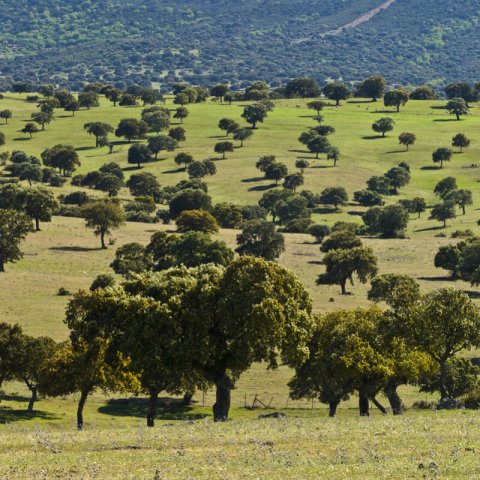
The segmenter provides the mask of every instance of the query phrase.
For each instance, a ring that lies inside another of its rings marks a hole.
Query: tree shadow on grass
[[[361,137],[362,139],[367,140],[384,139],[388,138],[389,137],[384,137],[381,135],[368,135],[370,136],[365,136]]]
[[[438,276],[427,277],[423,276],[421,277],[417,277],[418,280],[427,281],[437,282],[454,281],[450,276],[446,276],[442,277]]]
[[[251,178],[242,179],[241,181],[243,183],[253,183],[266,180],[265,179],[265,177],[253,177]]]
[[[397,114],[400,113],[395,110],[387,110],[383,109],[385,110],[378,110],[370,112],[372,114]]]
[[[129,172],[127,171],[141,170],[144,167],[140,167],[140,169],[139,169],[138,165],[134,165],[136,166],[123,167],[122,170],[123,171]]]
[[[58,416],[50,412],[40,410],[36,410],[32,413],[28,413],[26,409],[15,409],[10,406],[3,405],[0,403],[0,423],[9,423],[18,421],[38,419],[47,420],[54,420],[59,418]],[[19,402],[27,404],[31,398],[17,395],[1,395],[0,400],[1,401]]]
[[[444,228],[442,224],[441,226],[436,226],[420,229],[415,230],[415,232],[424,232],[431,231],[444,230],[445,226]]]
[[[260,185],[253,187],[251,187],[247,190],[250,191],[265,191],[274,188],[279,187],[279,185],[274,184],[270,184],[268,185]]]
[[[60,247],[49,247],[49,250],[55,251],[74,252],[84,252],[97,251],[102,249],[100,248],[87,247],[73,246],[62,246]]]
[[[28,141],[32,140],[32,138],[26,137],[16,137],[18,138],[14,138],[13,141]]]
[[[292,149],[287,151],[290,151],[288,152],[297,153],[308,154],[309,152],[305,150]]]
[[[395,150],[393,151],[387,151],[386,154],[392,154],[405,153],[408,151],[406,150]]]
[[[96,147],[94,146],[87,146],[83,147],[78,147],[74,149],[77,151],[86,151],[96,149]]]
[[[346,102],[349,104],[374,104],[377,103],[372,100],[350,100]]]
[[[313,209],[313,213],[320,214],[330,214],[337,213],[341,210],[334,209],[336,208],[321,207],[317,207]]]
[[[107,415],[125,417],[136,417],[145,418],[148,408],[148,399],[144,398],[132,398],[128,399],[110,399],[107,404],[98,408],[98,412]],[[189,420],[196,420],[205,418],[209,415],[192,412],[193,406],[185,406],[181,400],[167,397],[158,398],[158,405],[156,419],[167,420],[178,420],[182,421]]]
[[[356,211],[347,211],[346,213],[349,215],[353,216],[357,216],[362,217],[364,214],[364,212]]]
[[[462,119],[458,120],[455,118],[451,118],[447,119],[434,119],[434,122],[459,122],[463,121]]]
[[[185,172],[186,170],[185,168],[181,167],[176,169],[164,171],[161,173],[166,174],[175,174]]]
[[[424,170],[428,171],[433,170],[438,170],[442,169],[438,166],[424,166],[420,168],[420,170]]]
[[[232,138],[225,135],[213,135],[215,136],[209,136],[208,138],[215,139],[228,138]]]
[[[480,299],[480,292],[477,291],[465,290],[462,292],[469,296],[470,299]]]

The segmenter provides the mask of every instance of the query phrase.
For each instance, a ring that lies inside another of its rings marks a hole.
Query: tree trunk
[[[113,145],[109,145],[109,154],[112,154],[113,152]]]
[[[186,393],[183,398],[183,400],[182,402],[184,406],[190,406],[192,403],[193,394],[191,393]]]
[[[226,157],[225,151],[224,153],[223,151],[223,155],[222,159],[225,159]]]
[[[224,373],[217,377],[215,382],[216,388],[216,401],[213,407],[214,422],[225,422],[228,418],[231,401],[231,390],[233,385],[231,380],[226,373]]]
[[[377,400],[375,396],[372,396],[371,399],[373,404],[381,411],[382,415],[386,416],[387,415],[387,411],[383,405]]]
[[[158,399],[158,393],[160,392],[155,391],[154,392],[150,392],[149,405],[149,407],[147,415],[147,427],[154,427],[154,420],[155,418]]]
[[[384,392],[388,399],[392,409],[393,415],[401,415],[405,413],[406,409],[397,391],[398,386],[394,382],[389,381],[385,387]]]
[[[88,396],[89,391],[87,390],[82,390],[77,410],[77,426],[78,430],[82,430],[84,425],[83,412],[84,407]]]
[[[31,390],[31,397],[28,406],[27,411],[30,415],[31,414],[33,413],[34,405],[37,399],[37,389],[36,387],[32,387]]]
[[[347,294],[346,287],[346,279],[344,279],[340,281],[340,283],[342,295],[346,295]]]
[[[330,402],[329,403],[329,416],[330,418],[334,418],[336,415],[337,408],[339,404],[339,401],[332,401]]]
[[[369,400],[366,392],[363,388],[359,390],[359,404],[360,416],[370,416],[369,411]]]
[[[462,208],[463,215],[467,214],[466,213],[465,207],[463,204],[461,208]]]
[[[42,124],[42,131],[46,130],[45,129],[45,124]]]
[[[5,272],[4,267],[4,256],[2,251],[0,248],[0,271],[1,273]]]
[[[40,227],[39,220],[38,218],[35,218],[35,221],[36,231],[40,231]]]
[[[447,391],[445,386],[446,368],[445,361],[441,361],[443,362],[440,362],[440,387],[441,399],[448,398],[450,397]]]
[[[101,240],[101,248],[103,249],[107,249],[106,245],[105,244],[105,232],[101,232],[100,236]]]

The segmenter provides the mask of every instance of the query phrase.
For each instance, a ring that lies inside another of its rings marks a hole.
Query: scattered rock
[[[267,414],[263,414],[258,416],[258,419],[275,418],[285,418],[287,415],[285,413],[279,412],[273,412],[275,413]]]

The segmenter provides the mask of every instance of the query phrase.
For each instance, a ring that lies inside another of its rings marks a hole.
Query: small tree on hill
[[[227,118],[223,118],[219,121],[218,128],[226,132],[226,136],[227,136],[231,133],[235,132],[239,128],[239,124],[235,120]]]
[[[302,185],[304,184],[304,178],[302,174],[300,173],[294,173],[286,176],[284,182],[283,187],[291,190],[295,193],[297,188]]]
[[[320,115],[320,113],[323,109],[325,106],[325,102],[321,100],[316,100],[308,103],[307,102],[307,107],[312,110],[313,110],[318,114],[316,115]]]
[[[219,230],[219,226],[216,220],[209,211],[198,210],[190,210],[186,211],[183,211],[177,218],[175,222],[177,226],[177,230],[182,233],[190,231],[195,231],[210,234],[217,233]]]
[[[80,106],[81,107],[85,107],[89,110],[92,107],[99,107],[98,94],[94,92],[81,92],[79,95],[78,99]]]
[[[409,99],[409,95],[408,91],[403,88],[399,88],[401,89],[397,89],[391,90],[386,92],[384,96],[384,105],[387,107],[392,106],[396,107],[397,112],[399,112],[401,106],[405,106]]]
[[[385,137],[385,133],[393,131],[395,123],[396,122],[392,119],[387,117],[385,117],[376,121],[372,124],[372,128],[375,132],[383,134],[382,135],[382,137]]]
[[[463,215],[467,212],[465,210],[467,206],[473,205],[473,196],[471,191],[466,189],[460,189],[449,192],[445,198],[446,201],[452,201],[462,209]]]
[[[460,120],[462,116],[469,114],[469,110],[467,105],[464,99],[460,98],[453,98],[447,102],[445,107],[449,114],[456,116],[457,120]]]
[[[251,105],[247,105],[244,109],[242,114],[242,118],[244,118],[246,122],[251,124],[253,129],[257,129],[257,123],[262,123],[267,116],[267,109],[264,105],[260,104],[255,104]]]
[[[319,135],[315,135],[308,141],[307,146],[308,150],[312,153],[315,153],[316,157],[314,158],[318,159],[320,153],[326,153],[329,151],[330,145],[328,138],[325,136]]]
[[[32,138],[34,133],[38,133],[40,131],[34,123],[26,123],[26,124],[22,130],[20,131],[23,133],[28,133],[30,137],[31,138]]]
[[[174,127],[169,130],[168,136],[172,138],[174,140],[178,142],[186,141],[186,133],[184,128],[182,127]]]
[[[457,189],[457,185],[455,177],[446,177],[437,183],[434,189],[434,194],[445,200],[449,193]]]
[[[20,245],[27,235],[32,229],[31,219],[25,214],[16,210],[6,209],[0,209],[0,272],[5,272],[4,265],[9,262],[15,262],[23,257],[23,253],[20,249]]]
[[[398,189],[409,184],[410,180],[410,174],[408,170],[402,167],[395,167],[386,172],[385,177],[389,179],[390,183],[394,190],[394,194],[397,195],[398,193]]]
[[[215,153],[219,153],[222,154],[222,159],[226,159],[226,153],[229,152],[233,152],[234,150],[234,146],[232,142],[226,141],[224,142],[219,142],[215,145],[214,149]]]
[[[236,250],[240,255],[246,255],[260,257],[272,261],[277,259],[285,250],[285,242],[284,237],[281,233],[277,232],[273,223],[257,220],[252,220],[245,223],[240,234],[237,237],[238,246]]]
[[[165,135],[159,135],[154,137],[150,137],[148,140],[148,148],[154,155],[155,161],[158,157],[158,154],[163,151],[174,151],[178,146],[178,142],[173,138],[169,136]]]
[[[327,84],[323,89],[323,92],[326,97],[336,102],[336,106],[339,106],[341,100],[346,100],[351,97],[351,92],[349,88],[344,83],[336,82]]]
[[[120,137],[126,137],[129,143],[135,138],[140,138],[144,137],[148,130],[148,126],[144,121],[135,119],[122,119],[119,124],[115,132],[115,136]]]
[[[102,249],[106,249],[107,247],[105,243],[105,235],[110,234],[112,229],[118,229],[125,221],[125,215],[121,206],[115,201],[104,200],[102,201],[91,202],[82,207],[82,214],[86,221],[86,227],[93,229],[95,235],[100,236]]]
[[[349,279],[353,285],[353,275],[356,274],[361,283],[365,283],[371,278],[375,277],[378,271],[377,260],[372,249],[365,247],[356,247],[351,249],[338,250],[334,250],[326,254],[324,258],[324,263],[326,267],[326,273],[319,275],[317,280],[317,284],[322,285],[340,285],[343,296],[347,294],[346,284]]]
[[[175,163],[178,165],[183,165],[185,169],[192,163],[194,162],[194,158],[191,153],[183,152],[179,152],[175,157]]]
[[[446,161],[450,161],[453,153],[451,149],[443,147],[441,147],[434,151],[432,155],[432,159],[434,163],[440,163],[440,169],[444,168],[443,167],[443,163]]]
[[[333,205],[337,210],[340,205],[346,205],[348,201],[348,195],[344,187],[329,187],[324,189],[320,195],[319,202],[326,205]]]
[[[107,137],[109,133],[113,133],[114,129],[110,124],[101,122],[92,122],[84,124],[84,130],[90,135],[94,135],[97,149],[99,146],[99,138],[103,137]]]
[[[234,137],[233,135],[234,140],[239,141],[240,141],[240,147],[243,147],[246,140],[253,136],[253,132],[251,129],[247,128],[238,128],[234,133]]]
[[[386,88],[387,84],[386,80],[382,77],[378,76],[371,76],[360,83],[357,88],[356,95],[360,97],[372,98],[372,101],[375,102],[384,95]]]
[[[266,168],[265,173],[265,178],[270,180],[274,180],[277,186],[279,181],[280,180],[288,175],[288,171],[287,166],[282,163],[278,163],[276,162],[271,164]]]
[[[60,209],[60,204],[51,190],[43,187],[38,187],[36,188],[31,188],[26,191],[26,196],[25,211],[35,222],[35,230],[40,232],[40,221],[46,222],[50,222],[53,214],[54,214]]]
[[[183,124],[183,120],[189,116],[189,110],[185,107],[182,106],[177,108],[175,113],[174,116],[175,119],[179,119],[182,124]]]
[[[305,159],[297,159],[295,163],[295,167],[300,169],[301,173],[303,174],[305,169],[309,167],[309,162]]]
[[[5,109],[0,111],[0,118],[5,120],[5,124],[8,124],[8,120],[12,118],[13,114],[11,110],[7,109]]]
[[[456,217],[455,206],[454,202],[450,201],[445,201],[445,202],[434,205],[431,211],[430,215],[430,219],[436,220],[443,222],[443,226],[445,229],[447,220],[451,219]]]
[[[405,132],[399,135],[399,144],[402,145],[406,146],[407,151],[408,151],[410,146],[414,145],[416,141],[416,135],[413,133],[407,132]]]
[[[137,164],[138,168],[141,168],[141,164],[150,162],[152,159],[150,150],[147,145],[141,144],[134,144],[129,148],[128,153],[128,163],[133,164]]]
[[[460,133],[459,133],[452,138],[452,146],[460,149],[460,153],[463,153],[463,149],[469,147],[470,145],[470,140],[464,134]]]

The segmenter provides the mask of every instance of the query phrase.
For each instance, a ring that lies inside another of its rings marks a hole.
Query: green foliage
[[[177,232],[184,233],[190,231],[195,231],[209,234],[217,233],[219,230],[219,226],[215,218],[209,212],[201,210],[185,210],[177,217],[175,222],[177,227]]]
[[[392,118],[385,117],[376,121],[372,124],[372,128],[374,132],[381,133],[383,138],[387,132],[391,132],[394,128],[395,122]]]
[[[4,272],[4,264],[10,262],[15,262],[23,257],[23,253],[20,249],[20,245],[27,235],[32,229],[31,219],[25,214],[19,211],[6,208],[2,208],[0,211],[0,272]]]
[[[432,159],[434,163],[440,163],[440,168],[443,168],[443,163],[446,161],[450,161],[453,153],[449,148],[442,147],[435,150],[432,155]]]
[[[285,250],[285,242],[284,237],[281,233],[277,232],[273,223],[257,220],[251,220],[244,223],[242,227],[242,232],[237,237],[237,242],[238,246],[236,250],[240,255],[246,255],[264,258],[271,261],[276,260]]]
[[[442,222],[445,228],[447,220],[451,219],[456,217],[455,206],[454,202],[450,201],[446,201],[442,203],[435,204],[431,210],[429,219],[436,220]]]
[[[405,106],[409,99],[409,95],[408,91],[403,88],[395,89],[387,91],[384,95],[384,105],[387,107],[392,106],[396,107],[397,112],[399,112],[401,106]]]
[[[348,200],[348,195],[344,187],[328,187],[322,191],[319,198],[319,202],[326,205],[333,205],[337,210],[339,206],[347,205]]]
[[[468,106],[464,99],[460,98],[453,98],[448,101],[445,107],[449,114],[456,116],[457,120],[460,120],[462,116],[469,114]]]

